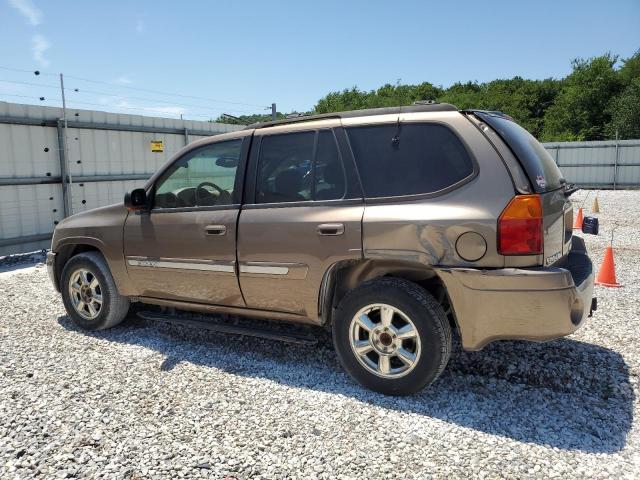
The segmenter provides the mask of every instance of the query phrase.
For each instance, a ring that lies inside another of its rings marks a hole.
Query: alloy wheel
[[[409,317],[399,309],[387,304],[372,304],[360,309],[352,319],[349,330],[349,339],[351,347],[357,359],[367,370],[380,377],[393,379],[404,376],[414,369],[419,360],[421,352],[421,344],[419,334],[416,327]]]
[[[103,300],[101,287],[97,278],[92,272],[84,268],[80,268],[71,274],[68,287],[71,300],[75,311],[85,319],[93,320],[101,313]]]

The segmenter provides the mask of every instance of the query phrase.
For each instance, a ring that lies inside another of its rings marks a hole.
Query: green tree
[[[623,64],[619,70],[619,75],[622,82],[625,86],[629,86],[635,79],[640,78],[640,50],[637,50],[633,56],[629,58],[623,60]]]
[[[327,113],[368,108],[368,93],[361,91],[355,86],[350,89],[346,89],[340,92],[331,92],[321,99],[320,99],[313,110],[317,113]]]
[[[617,56],[607,54],[589,59],[577,59],[572,62],[572,72],[563,79],[530,80],[517,76],[510,79],[497,79],[486,83],[470,82],[458,82],[445,89],[427,82],[416,84],[388,83],[376,89],[367,91],[355,87],[329,93],[320,99],[315,106],[313,113],[327,113],[370,108],[409,105],[419,100],[436,100],[442,103],[451,103],[461,109],[474,109],[497,110],[508,114],[538,138],[549,141],[594,140],[614,137],[618,133],[620,138],[640,138],[640,49],[632,57],[623,60],[617,69]],[[235,119],[222,116],[215,120],[226,123],[248,124],[272,120],[270,115],[245,115]],[[284,114],[278,112],[278,119],[286,118]]]
[[[459,83],[459,82],[452,85],[447,89],[443,93],[438,99],[439,102],[444,103],[450,103],[461,109],[480,108],[484,108],[482,101],[482,86],[476,82]]]
[[[528,80],[517,76],[511,79],[497,80],[482,85],[479,103],[480,108],[500,111],[509,115],[538,138],[542,134],[543,118],[546,111],[554,102],[560,89],[560,82],[554,79],[536,80]]]
[[[544,119],[544,125],[542,139],[547,141],[578,140],[598,140],[606,138],[605,126],[611,121],[611,111],[607,108],[611,100],[620,92],[623,85],[618,72],[613,68],[617,61],[617,57],[609,54],[585,60],[577,59],[572,62],[573,72],[564,79],[562,88],[554,104],[547,109]]]
[[[640,138],[640,75],[632,81],[621,94],[612,100],[609,109],[611,113],[611,121],[607,126],[606,130],[610,138],[614,138],[617,136],[622,139],[636,139]]]
[[[314,113],[325,113],[383,107],[409,105],[418,100],[435,100],[443,93],[442,89],[426,82],[416,85],[406,85],[399,82],[394,85],[386,84],[376,90],[363,91],[354,86],[350,89],[346,89],[340,92],[331,92],[319,100],[314,109]]]
[[[631,57],[623,60],[623,63],[618,72],[620,80],[624,86],[624,90],[617,96],[612,99],[608,107],[608,112],[611,116],[611,120],[606,129],[607,134],[611,138],[640,138],[640,49]]]

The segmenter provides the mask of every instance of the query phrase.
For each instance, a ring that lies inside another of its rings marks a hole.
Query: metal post
[[[618,130],[616,130],[616,136],[615,153],[614,166],[613,185],[613,189],[616,190],[617,178],[617,173],[619,154],[618,134]]]
[[[190,143],[189,136],[189,132],[188,128],[185,127],[184,130],[184,136],[185,146],[189,144]]]
[[[71,215],[71,193],[69,184],[67,182],[67,172],[66,149],[64,148],[65,142],[64,125],[62,120],[57,120],[57,132],[58,146],[59,160],[61,175],[61,179],[63,202],[63,210],[65,218]]]
[[[272,103],[271,109],[272,113],[272,120],[275,121],[277,120],[277,116],[276,103]]]
[[[62,112],[63,132],[60,132],[60,124],[58,121],[58,139],[60,154],[63,197],[65,204],[64,212],[66,217],[73,214],[73,209],[71,200],[72,196],[71,192],[72,188],[72,176],[68,164],[68,146],[67,131],[68,125],[66,111],[66,103],[64,85],[63,74],[60,72],[60,84],[62,99]]]

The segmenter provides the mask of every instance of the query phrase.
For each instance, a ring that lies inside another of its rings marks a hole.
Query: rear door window
[[[333,132],[329,130],[322,130],[266,136],[262,139],[259,156],[256,195],[256,203],[275,203],[342,199],[345,195],[346,186],[345,173]]]
[[[434,123],[399,123],[380,125],[348,128],[347,132],[364,189],[365,197],[372,198],[434,193],[451,187],[471,176],[474,172],[474,165],[468,152],[458,137],[446,126]]]
[[[501,115],[488,112],[474,112],[479,117],[495,130],[511,149],[522,165],[537,193],[543,193],[561,188],[564,182],[561,171],[547,151],[530,133],[515,122]]]
[[[296,202],[312,199],[312,166],[315,136],[315,132],[303,132],[281,135],[271,135],[263,137],[260,149],[260,155],[257,182],[257,203]]]

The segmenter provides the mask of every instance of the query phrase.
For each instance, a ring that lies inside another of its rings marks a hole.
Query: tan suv
[[[560,171],[539,142],[509,118],[497,112],[461,111],[446,103],[318,115],[250,126],[244,130],[200,140],[182,149],[144,185],[126,195],[124,203],[73,215],[56,226],[48,261],[51,277],[72,320],[86,329],[105,329],[123,321],[132,302],[170,307],[164,310],[211,312],[331,327],[337,353],[346,370],[363,385],[386,394],[408,394],[426,387],[442,372],[450,355],[453,331],[467,350],[478,350],[496,339],[550,340],[574,332],[594,307],[592,266],[581,239],[572,236],[572,209]]]

